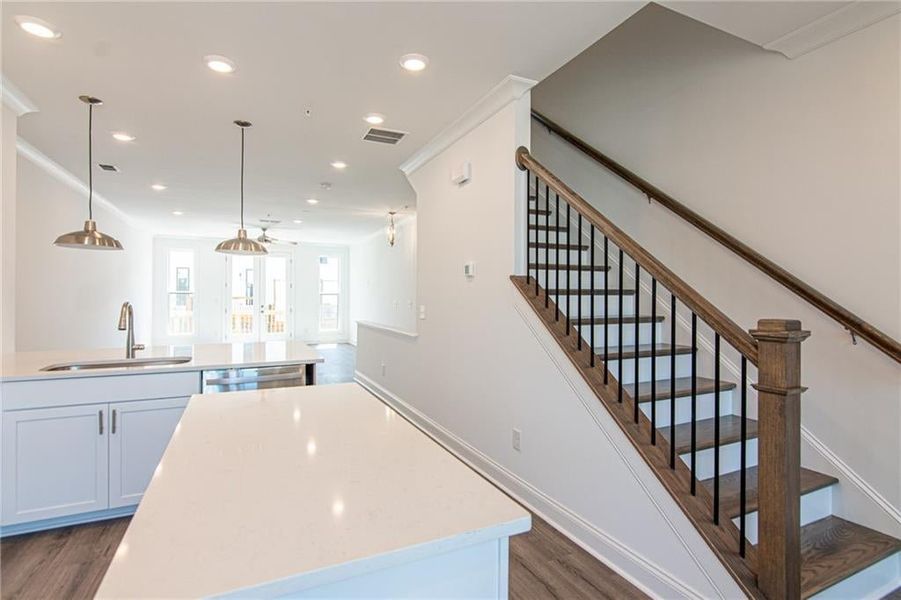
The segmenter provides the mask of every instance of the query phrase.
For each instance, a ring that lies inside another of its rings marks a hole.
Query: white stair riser
[[[559,241],[558,239],[556,231],[534,230],[530,230],[530,241],[535,241],[536,233],[539,242],[565,243],[570,239],[577,240],[577,233],[574,231],[569,235],[564,231],[559,232]],[[602,258],[600,252],[596,250],[596,258]],[[544,226],[544,220],[542,217],[540,224]],[[553,220],[550,226],[554,226]],[[564,226],[562,222],[560,226]],[[598,234],[596,232],[596,240]]]
[[[696,419],[706,419],[714,417],[715,396],[712,392],[708,394],[701,394],[697,396]],[[691,396],[676,398],[676,424],[687,423],[691,421]],[[658,429],[670,426],[670,399],[656,401],[656,424]],[[731,391],[723,391],[720,395],[720,416],[733,414],[733,400]],[[646,402],[639,405],[642,411],[650,420],[652,403]]]
[[[901,553],[897,553],[882,560],[811,597],[811,600],[846,600],[851,598],[863,600],[879,600],[898,588],[901,583]]]
[[[569,282],[571,286],[579,286],[579,275],[581,275],[581,281],[583,288],[588,289],[591,285],[592,272],[584,271],[581,272],[573,270],[569,272]],[[548,288],[554,288],[558,287],[558,281],[554,278],[559,276],[559,287],[566,288],[566,271],[560,268],[559,272],[553,269],[547,270],[547,276]],[[605,272],[601,271],[593,271],[595,288],[600,290],[604,288],[604,278]],[[538,269],[538,279],[542,287],[545,287],[545,269]],[[613,275],[610,276],[609,287],[618,289],[618,285],[615,284]],[[535,269],[531,269],[529,275],[535,277],[536,273]]]
[[[802,495],[800,517],[802,526],[832,515],[832,486],[818,490]],[[758,511],[746,514],[746,538],[752,544],[758,544]],[[738,528],[739,518],[734,518],[733,521]]]
[[[719,471],[721,475],[740,469],[740,442],[720,446],[720,467]],[[696,452],[698,466],[697,467],[696,476],[699,480],[708,479],[714,475],[714,449],[711,448]],[[748,439],[747,447],[746,466],[751,467],[757,465],[757,439]],[[691,460],[690,453],[684,453],[679,456],[687,466],[691,467]]]
[[[595,317],[601,316],[605,314],[605,305],[609,299],[609,306],[607,315],[611,316],[615,316],[619,314],[619,296],[596,296],[582,295],[584,296],[572,295],[566,296],[561,294],[559,297],[559,306],[561,311],[565,314],[569,313],[573,317],[578,316],[579,300],[581,300],[581,314],[582,318],[588,318],[590,315],[592,300],[594,303]],[[632,296],[623,296],[622,300],[624,316],[633,314],[634,305]],[[552,293],[549,298],[554,301],[555,297]],[[542,290],[541,294],[542,298],[544,294]],[[539,280],[539,284],[544,283]]]
[[[586,340],[590,339],[592,328],[594,329],[594,339],[596,347],[604,347],[604,330],[607,329],[607,345],[612,346],[618,344],[619,324],[611,324],[609,325],[599,325],[591,326],[585,325],[580,327],[582,336]],[[624,347],[635,344],[635,323],[625,323],[623,326],[623,341]],[[652,325],[651,323],[639,323],[639,344],[650,344]],[[662,330],[662,324],[658,323],[656,326],[656,339],[658,343],[663,343]],[[595,313],[595,318],[603,318],[603,313],[599,314]],[[590,315],[583,314],[583,318],[587,318]]]
[[[670,378],[670,356],[661,356],[656,358],[656,375],[658,380]],[[678,377],[690,373],[690,354],[676,355],[676,373]],[[639,382],[650,381],[651,365],[651,359],[649,357],[639,359]],[[624,359],[623,364],[623,372],[622,383],[627,384],[634,383],[634,359]],[[618,373],[619,361],[616,360],[616,348],[611,348],[609,355],[610,369],[615,378]],[[598,349],[598,355],[603,357],[603,349]]]
[[[582,265],[586,266],[590,264],[590,257],[587,251],[582,251],[578,249],[572,249],[568,250],[564,248],[559,248],[559,261],[557,258],[557,248],[540,248],[529,247],[529,263],[535,263],[537,249],[537,263],[544,263],[565,265],[567,260],[567,251],[569,254],[570,265],[578,265],[580,252],[581,253]],[[599,258],[596,252],[596,260]],[[611,274],[611,279],[613,278],[613,274]]]

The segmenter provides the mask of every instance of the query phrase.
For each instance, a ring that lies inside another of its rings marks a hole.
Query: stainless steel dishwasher
[[[202,393],[208,393],[253,390],[311,385],[315,383],[315,364],[257,367],[238,368],[203,371],[203,378]]]

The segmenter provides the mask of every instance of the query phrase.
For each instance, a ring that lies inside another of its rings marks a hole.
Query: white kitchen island
[[[98,598],[187,597],[423,598],[427,597],[504,598],[507,594],[508,537],[530,530],[529,513],[357,384],[332,385],[193,396],[99,588]]]

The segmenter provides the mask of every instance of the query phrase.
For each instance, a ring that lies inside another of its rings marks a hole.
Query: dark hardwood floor
[[[129,517],[102,522],[7,538],[0,543],[0,596],[4,599],[76,600],[92,598],[130,521]],[[533,528],[529,533],[512,538],[510,546],[510,598],[514,600],[560,599],[573,600],[606,598],[624,600],[647,597],[628,582],[537,517],[533,517]]]
[[[317,344],[312,347],[324,357],[325,362],[317,366],[317,384],[345,383],[353,381],[354,377],[356,354],[356,347],[350,344]]]

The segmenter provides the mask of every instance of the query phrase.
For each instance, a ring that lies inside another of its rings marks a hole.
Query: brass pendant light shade
[[[234,122],[241,130],[241,216],[240,227],[237,233],[237,237],[226,240],[218,244],[215,250],[220,253],[244,255],[266,255],[268,252],[264,245],[254,239],[248,238],[243,219],[244,215],[244,148],[245,130],[253,125],[247,121],[238,120]]]
[[[88,208],[88,220],[85,221],[83,229],[63,234],[56,239],[54,244],[59,247],[94,250],[123,250],[121,243],[116,239],[97,230],[96,224],[93,219],[92,208],[93,191],[92,136],[92,116],[94,106],[102,104],[102,101],[94,97],[82,95],[78,99],[88,104],[89,112],[88,123],[89,127],[88,162],[88,185],[89,189]]]

